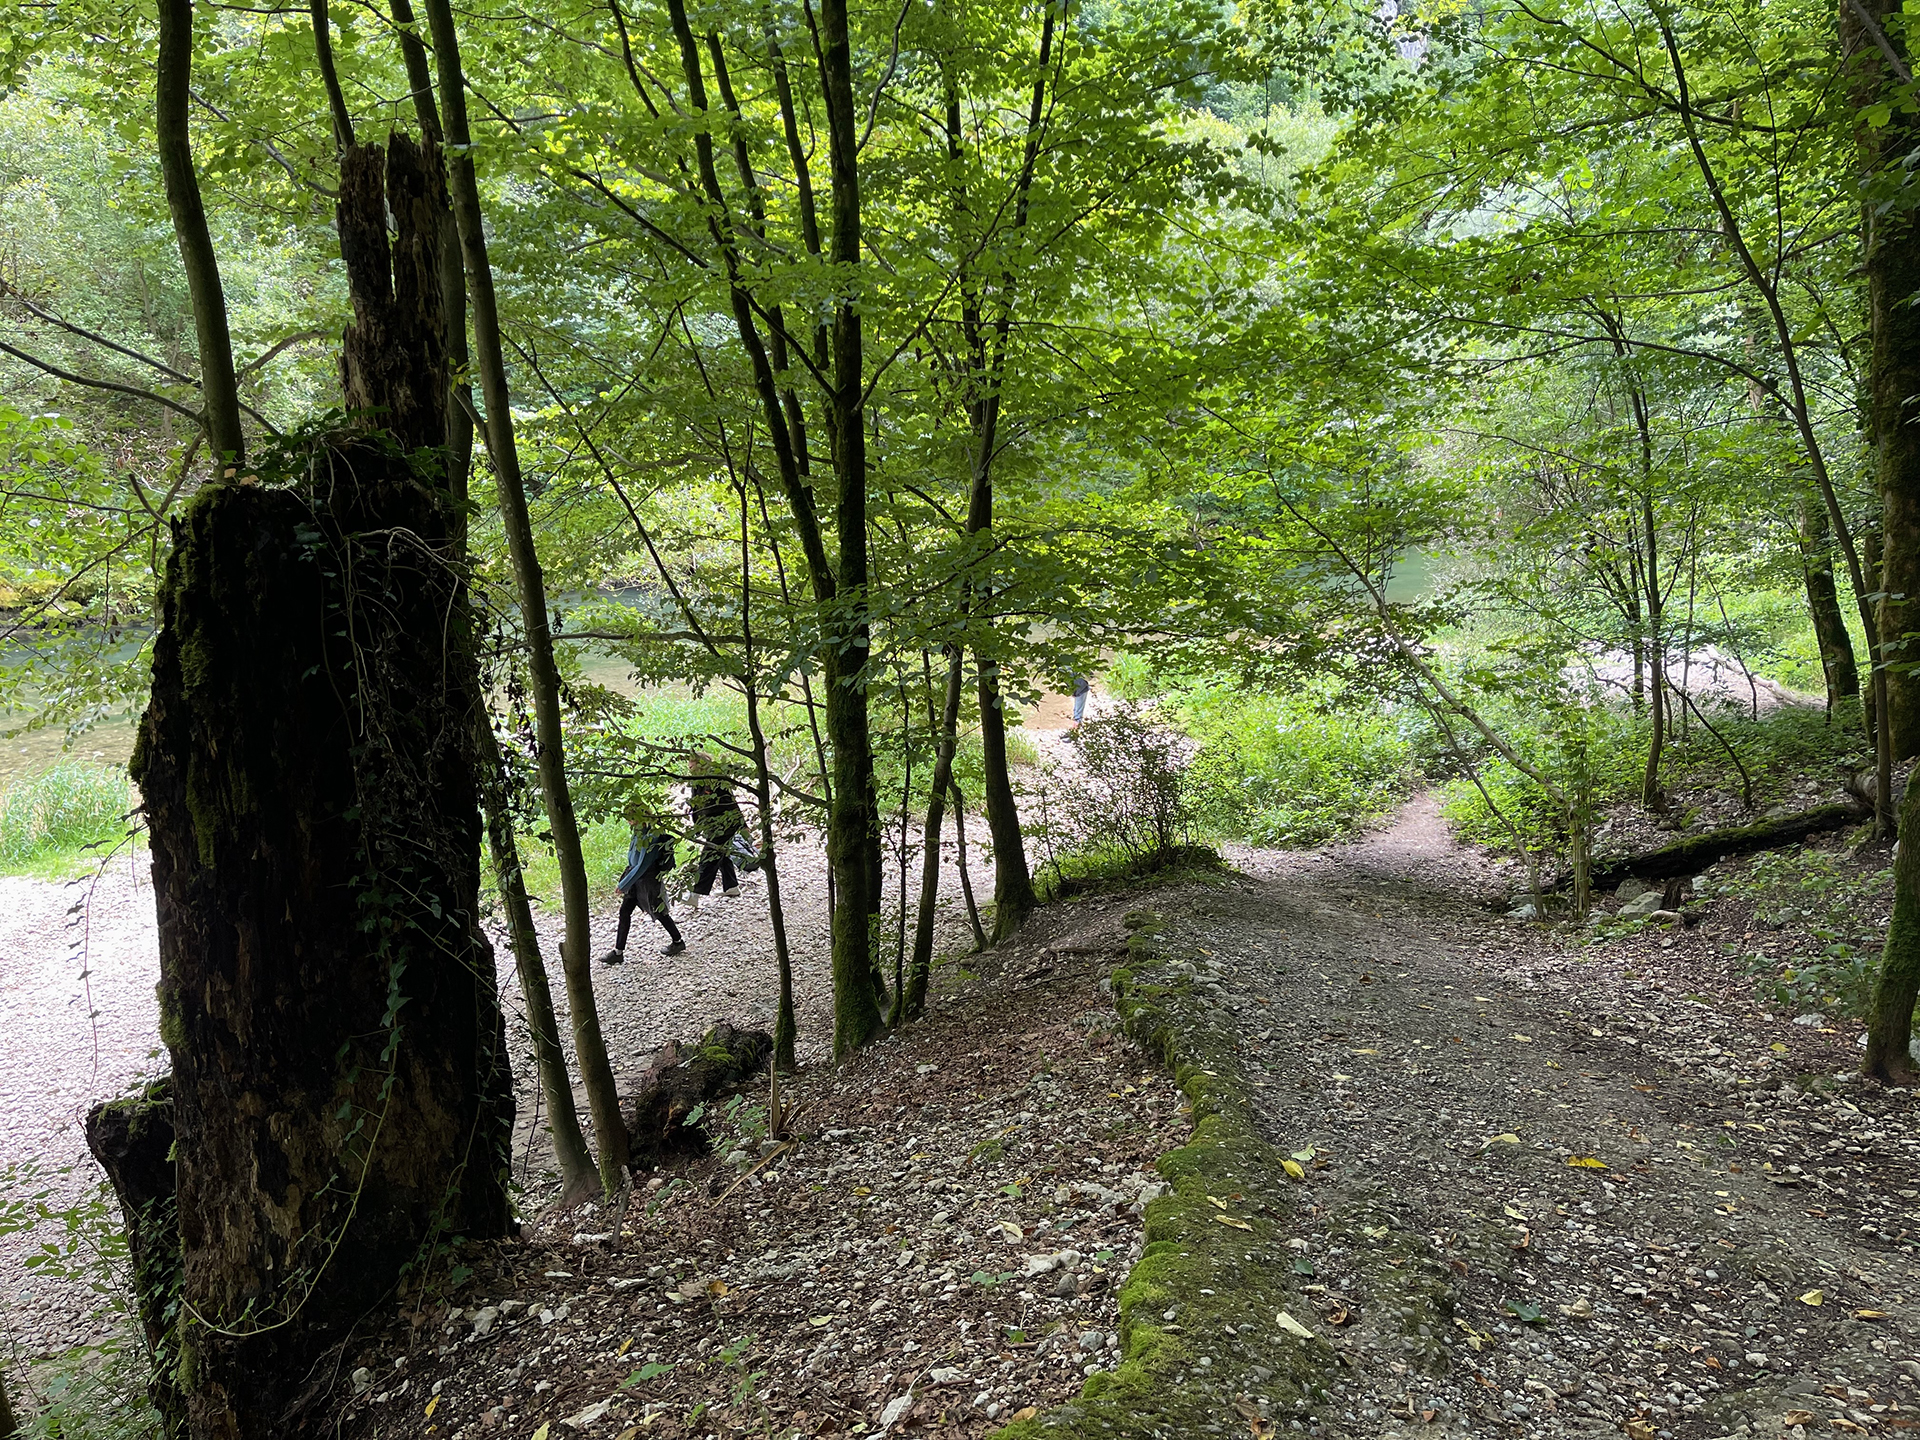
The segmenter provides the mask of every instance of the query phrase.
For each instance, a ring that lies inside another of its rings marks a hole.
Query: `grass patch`
[[[99,853],[124,839],[128,831],[128,816],[134,802],[127,774],[123,768],[83,762],[61,762],[32,778],[14,784],[0,794],[0,872],[52,879],[66,879],[97,859]]]

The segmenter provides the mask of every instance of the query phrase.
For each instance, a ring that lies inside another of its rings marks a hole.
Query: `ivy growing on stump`
[[[300,440],[241,480],[209,486],[175,525],[149,702],[134,758],[151,836],[160,933],[162,1034],[171,1055],[180,1261],[175,1383],[194,1440],[262,1440],[305,1433],[304,1417],[338,1368],[320,1361],[450,1238],[502,1235],[511,1219],[503,1184],[513,1100],[491,949],[477,926],[480,831],[473,743],[479,694],[455,539],[458,519],[442,478],[447,372],[436,259],[446,196],[437,152],[395,135],[388,147],[353,146],[341,155],[340,233],[355,311],[341,358],[350,422]]]

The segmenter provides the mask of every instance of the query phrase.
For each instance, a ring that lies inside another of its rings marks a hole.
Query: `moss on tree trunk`
[[[338,1370],[320,1361],[454,1236],[500,1236],[511,1218],[503,1183],[513,1101],[491,950],[478,927],[480,825],[472,734],[480,700],[466,634],[464,585],[438,448],[438,288],[413,186],[437,183],[438,160],[397,139],[387,160],[400,241],[388,251],[378,148],[365,146],[342,157],[342,236],[357,317],[343,352],[348,392],[386,430],[315,439],[288,464],[285,489],[252,482],[208,487],[175,524],[149,701],[132,765],[145,797],[159,922],[162,1030],[172,1061],[180,1268],[177,1377],[194,1440],[277,1440],[306,1433],[305,1417]]]

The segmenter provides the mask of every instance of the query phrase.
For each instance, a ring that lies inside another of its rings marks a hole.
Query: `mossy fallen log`
[[[1835,803],[1788,815],[1690,836],[1650,852],[1614,860],[1592,870],[1591,883],[1594,892],[1611,890],[1630,878],[1651,882],[1696,874],[1722,859],[1788,846],[1816,835],[1846,828],[1870,818],[1868,810],[1851,803]],[[1559,882],[1564,886],[1572,881],[1570,875]]]
[[[764,1031],[739,1029],[722,1021],[707,1032],[697,1046],[672,1045],[658,1056],[629,1100],[631,1156],[636,1171],[664,1159],[707,1154],[710,1148],[706,1133],[690,1122],[698,1107],[736,1091],[766,1068],[773,1038]]]

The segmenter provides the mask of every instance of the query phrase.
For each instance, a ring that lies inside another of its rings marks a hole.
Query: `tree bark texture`
[[[992,943],[1002,942],[1022,928],[1037,902],[1025,853],[1018,811],[1007,760],[1004,697],[1000,688],[997,662],[976,653],[983,759],[983,798],[989,832],[994,848],[994,909]]]
[[[245,446],[226,304],[218,266],[192,156],[188,121],[193,47],[192,0],[158,0],[158,59],[156,77],[156,140],[163,181],[194,315],[204,412],[202,421],[219,469],[236,472],[245,465]]]
[[[482,703],[468,646],[455,514],[437,465],[408,459],[445,438],[429,376],[444,375],[434,250],[408,197],[433,183],[438,158],[398,139],[388,159],[400,239],[388,246],[379,149],[359,146],[343,159],[341,231],[356,317],[344,340],[346,384],[391,431],[315,441],[304,473],[285,489],[240,482],[207,487],[174,525],[149,702],[132,762],[148,816],[160,936],[162,1036],[172,1057],[181,1300],[177,1372],[192,1440],[297,1437],[334,1367],[315,1364],[449,1236],[500,1236],[510,1220],[503,1180],[514,1104],[491,951],[478,926],[479,844],[473,725]],[[412,345],[415,365],[395,367],[392,349]]]
[[[1833,570],[1831,525],[1824,505],[1815,494],[1803,494],[1799,507],[1798,528],[1809,609],[1821,656],[1830,709],[1846,699],[1858,699],[1861,692],[1856,658],[1840,604]]]
[[[1896,105],[1886,124],[1876,127],[1863,117],[1857,127],[1859,164],[1865,193],[1863,269],[1866,281],[1870,349],[1867,389],[1884,528],[1875,664],[1886,667],[1886,707],[1893,760],[1920,754],[1920,679],[1905,668],[1920,658],[1920,636],[1909,642],[1908,633],[1920,631],[1920,408],[1920,312],[1910,302],[1920,289],[1920,226],[1910,208],[1874,202],[1883,170],[1920,146],[1920,121]],[[1900,34],[1886,24],[1901,9],[1896,0],[1862,0],[1857,11],[1850,2],[1839,5],[1839,31],[1857,111],[1896,97],[1901,84],[1881,45],[1903,50]]]
[[[1900,831],[1905,840],[1898,846],[1894,863],[1895,903],[1867,1020],[1867,1043],[1862,1065],[1863,1073],[1893,1084],[1908,1084],[1915,1078],[1916,1066],[1911,1051],[1915,1003],[1920,997],[1920,837],[1920,785],[1909,785],[1900,812]]]
[[[85,1122],[88,1148],[108,1176],[125,1222],[137,1309],[154,1367],[148,1389],[166,1440],[178,1440],[186,1435],[186,1397],[179,1384],[177,1334],[172,1311],[178,1301],[181,1258],[173,1156],[175,1140],[171,1079],[161,1079],[139,1095],[94,1106]]]

